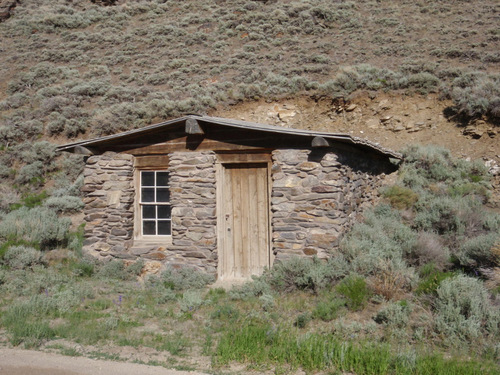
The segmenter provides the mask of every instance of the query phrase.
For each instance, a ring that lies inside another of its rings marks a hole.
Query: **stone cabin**
[[[358,213],[376,198],[384,177],[397,168],[390,160],[401,155],[369,142],[349,135],[300,130],[205,116],[188,115],[180,118],[122,133],[60,146],[58,150],[86,154],[86,165],[84,171],[85,234],[84,251],[100,259],[120,258],[132,261],[141,258],[147,261],[178,266],[193,266],[213,274],[220,280],[244,279],[261,272],[278,260],[294,255],[327,258],[334,252],[342,236],[353,223]]]

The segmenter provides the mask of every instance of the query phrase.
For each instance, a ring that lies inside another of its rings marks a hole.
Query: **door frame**
[[[225,222],[223,212],[224,188],[223,186],[225,165],[229,165],[253,163],[265,164],[267,169],[267,174],[268,190],[267,194],[268,234],[267,240],[269,267],[274,263],[274,255],[272,249],[272,232],[271,197],[272,190],[271,167],[272,163],[270,153],[217,153],[216,172],[216,202],[217,224],[217,250],[218,254],[217,271],[218,280],[227,280],[232,279],[222,274],[222,269],[221,262],[224,256],[224,252],[227,251],[225,227]]]

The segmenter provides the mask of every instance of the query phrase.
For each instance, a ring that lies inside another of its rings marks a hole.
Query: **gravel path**
[[[0,348],[0,374],[4,375],[205,375],[198,372],[192,372],[171,370],[160,367],[151,366],[121,362],[98,360],[80,357],[70,357],[56,354],[27,350]]]

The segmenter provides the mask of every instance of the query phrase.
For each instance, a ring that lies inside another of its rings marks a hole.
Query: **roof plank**
[[[237,120],[206,116],[189,115],[179,118],[116,134],[67,144],[58,147],[56,151],[64,151],[75,152],[76,146],[104,148],[109,144],[154,134],[158,132],[164,132],[175,129],[184,124],[186,132],[189,134],[188,130],[197,131],[195,123],[197,123],[199,128],[203,131],[201,124],[225,126],[233,128],[269,133],[277,135],[281,134],[309,138],[311,143],[315,137],[323,138],[327,142],[332,141],[349,144],[373,151],[375,153],[398,159],[402,158],[401,154],[385,148],[380,145],[358,137],[354,137],[348,134],[321,132],[307,130],[288,128]],[[199,133],[193,133],[194,135],[202,135]]]

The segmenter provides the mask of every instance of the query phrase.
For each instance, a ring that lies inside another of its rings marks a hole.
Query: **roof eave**
[[[132,130],[112,135],[71,143],[57,147],[57,152],[66,151],[73,152],[78,146],[85,147],[90,147],[99,145],[105,142],[140,134],[145,134],[161,128],[181,123],[191,118],[199,121],[236,128],[274,133],[302,136],[314,138],[315,137],[322,137],[329,140],[365,147],[392,158],[401,159],[402,155],[400,153],[387,149],[376,143],[346,134],[322,132],[318,132],[307,130],[287,128],[229,119],[205,116],[191,115],[187,115],[182,117],[137,129]]]

